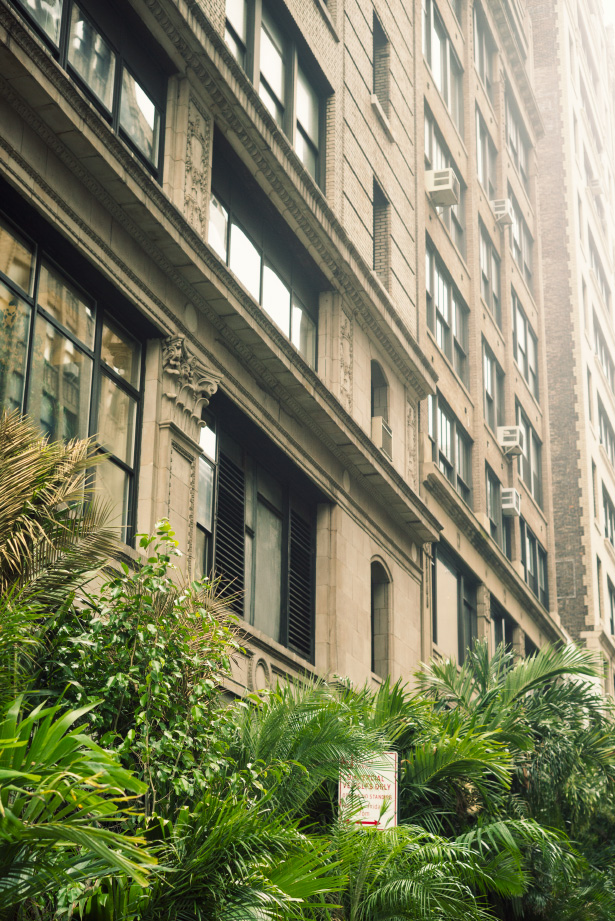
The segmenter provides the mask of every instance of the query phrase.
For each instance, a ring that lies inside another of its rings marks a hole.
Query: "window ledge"
[[[394,137],[388,117],[384,111],[380,102],[376,94],[372,93],[370,98],[373,111],[375,112],[390,142],[394,142]]]

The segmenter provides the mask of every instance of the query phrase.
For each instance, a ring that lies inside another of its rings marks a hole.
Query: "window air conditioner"
[[[520,455],[524,453],[524,434],[523,429],[519,426],[513,426],[511,427],[498,427],[497,432],[498,443],[503,451],[507,455]]]
[[[501,494],[501,505],[503,517],[519,517],[521,510],[521,497],[518,491],[514,488],[503,488]]]
[[[381,416],[374,416],[372,419],[372,440],[377,447],[386,455],[390,461],[392,458],[392,431],[385,419]]]
[[[513,224],[514,220],[514,216],[512,203],[510,199],[507,198],[491,201],[490,205],[494,213],[496,221],[500,226],[509,226]]]
[[[439,207],[445,207],[458,204],[460,197],[460,183],[452,167],[440,170],[430,170],[425,172],[425,189],[430,198],[432,205]]]
[[[603,193],[602,184],[600,180],[595,178],[591,178],[588,183],[588,190],[594,197],[598,197]]]

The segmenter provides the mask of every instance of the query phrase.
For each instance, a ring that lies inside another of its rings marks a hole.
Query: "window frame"
[[[433,0],[424,0],[423,7],[423,56],[432,74],[434,85],[440,94],[461,137],[464,133],[463,104],[463,85],[464,73],[462,65],[456,53],[436,4]],[[439,28],[441,32],[440,43],[444,49],[443,55],[439,56],[440,64],[440,74],[436,73],[433,49],[433,38]]]
[[[479,182],[490,203],[497,198],[497,149],[492,139],[485,120],[477,104],[475,109],[476,143],[477,147],[476,164],[476,171]]]
[[[505,425],[505,405],[504,372],[487,342],[483,339],[483,379],[484,401],[484,415],[486,423],[493,433],[497,433],[497,427]]]
[[[457,559],[455,555],[440,543],[433,548],[432,585],[433,607],[432,630],[432,637],[434,644],[438,645],[438,565],[444,566],[457,581],[457,645],[456,658],[458,665],[462,665],[466,657],[466,653],[478,636],[478,623],[477,596],[478,580]]]
[[[538,340],[531,326],[518,296],[513,288],[511,288],[513,324],[513,357],[534,398],[539,402],[538,347]],[[525,352],[521,344],[521,337],[525,343]],[[531,356],[533,350],[534,365],[532,365]],[[522,337],[519,333],[523,330]],[[529,343],[532,343],[531,350]]]
[[[457,249],[465,257],[466,246],[465,223],[465,208],[466,186],[456,165],[445,143],[439,128],[427,104],[425,104],[424,113],[424,156],[425,168],[431,170],[438,170],[446,168],[452,168],[459,182],[460,194],[460,199],[457,204],[446,207],[437,207],[436,212],[447,229]]]
[[[428,435],[432,445],[432,459],[463,500],[471,507],[472,501],[472,440],[439,392],[434,395],[429,395],[427,402],[428,424]],[[448,433],[446,439],[442,439],[443,419],[448,425]]]
[[[496,249],[483,223],[479,220],[479,230],[480,234],[479,245],[479,261],[481,280],[481,296],[500,329],[502,328],[501,287],[501,261]]]
[[[493,60],[497,50],[496,44],[489,28],[484,11],[480,5],[475,2],[473,8],[474,63],[476,71],[489,99],[493,104],[494,98],[494,69]]]
[[[514,261],[531,292],[533,288],[533,275],[534,241],[517,200],[509,185],[508,187],[508,196],[512,203],[513,217],[513,222],[510,228],[510,245]]]
[[[547,609],[549,604],[549,595],[547,557],[547,552],[538,540],[523,518],[521,516],[520,525],[521,561],[524,574],[524,580],[532,592],[542,605]]]
[[[447,359],[462,384],[467,387],[469,379],[468,334],[469,310],[445,268],[444,263],[434,246],[427,239],[426,246],[426,303],[428,328],[434,337],[440,351]],[[440,300],[445,297],[446,305]]]
[[[517,424],[524,430],[524,451],[518,456],[518,473],[528,492],[534,499],[540,508],[542,508],[543,496],[542,471],[542,444],[526,413],[518,401],[516,407],[516,414]]]
[[[506,142],[510,157],[514,167],[522,182],[523,186],[528,194],[530,189],[529,176],[529,158],[531,147],[528,135],[516,103],[512,97],[511,91],[507,89],[505,97],[506,121]]]
[[[598,411],[598,420],[599,440],[613,468],[615,469],[615,431],[610,421],[609,415],[606,411],[602,402],[600,395],[597,395]]]

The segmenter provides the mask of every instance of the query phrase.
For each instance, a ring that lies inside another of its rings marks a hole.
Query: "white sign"
[[[382,756],[360,765],[342,765],[340,770],[339,791],[340,811],[344,808],[349,812],[348,821],[377,828],[392,828],[397,826],[398,786],[397,752],[385,752]]]

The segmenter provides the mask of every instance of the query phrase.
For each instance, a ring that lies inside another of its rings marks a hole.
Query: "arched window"
[[[372,429],[372,439],[388,458],[392,459],[392,433],[389,424],[389,387],[381,366],[377,361],[371,360],[371,407]]]
[[[389,629],[390,579],[384,566],[379,561],[372,561],[371,566],[371,669],[374,674],[384,678],[389,673],[388,639]]]

